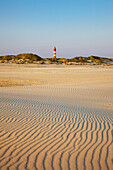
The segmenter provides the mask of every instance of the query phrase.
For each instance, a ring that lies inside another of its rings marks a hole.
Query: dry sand
[[[112,164],[113,160],[112,153],[112,142],[113,96],[113,69],[108,67],[107,68],[91,67],[82,66],[80,67],[38,67],[34,65],[27,66],[23,65],[12,65],[0,65],[0,80],[1,84],[0,91],[0,163],[0,170],[11,169],[11,170],[20,169],[20,170],[27,169],[32,170],[36,169],[41,170],[45,169],[49,170],[53,169],[58,170],[76,169],[79,170],[86,169],[90,170],[92,169],[96,170],[101,169],[103,170],[112,169]]]

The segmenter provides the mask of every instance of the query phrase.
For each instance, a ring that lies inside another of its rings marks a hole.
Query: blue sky
[[[53,53],[53,47],[56,46],[57,48],[57,57],[62,57],[71,58],[77,56],[86,56],[95,55],[107,57],[113,57],[113,0],[0,0],[0,55],[11,54],[16,54],[26,52],[31,52],[39,55],[42,57],[52,57]]]

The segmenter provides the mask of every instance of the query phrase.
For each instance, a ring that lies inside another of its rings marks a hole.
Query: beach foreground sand
[[[2,65],[0,68],[1,73],[0,76],[1,85],[0,90],[0,161],[0,170],[9,169],[13,170],[18,169],[22,170],[25,169],[52,170],[50,169],[61,170],[76,169],[80,170],[85,169],[91,170],[92,169],[101,169],[103,170],[112,169],[112,160],[113,162],[112,153],[112,137],[113,103],[113,69],[109,68],[83,67],[48,67],[37,68],[36,66],[31,67]]]

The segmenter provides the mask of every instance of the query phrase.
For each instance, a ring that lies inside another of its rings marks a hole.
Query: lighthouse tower
[[[56,59],[56,47],[54,47],[53,58]]]

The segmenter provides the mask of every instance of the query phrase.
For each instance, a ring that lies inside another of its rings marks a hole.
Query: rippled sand
[[[69,67],[63,68],[38,68],[20,67],[17,71],[16,66],[11,68],[8,66],[0,67],[1,74],[0,76],[1,82],[15,80],[26,82],[30,79],[30,83],[35,80],[34,86],[29,86],[33,84],[26,83],[19,87],[12,87],[16,85],[11,85],[11,87],[1,87],[0,90],[0,161],[0,169],[12,169],[10,170],[19,169],[21,170],[26,169],[38,169],[40,170],[45,169],[49,170],[53,169],[58,170],[62,169],[65,170],[69,169],[73,170],[76,169],[80,170],[85,169],[112,169],[113,165],[112,164],[112,137],[113,103],[113,69],[103,68],[88,68],[84,67],[78,68]]]

